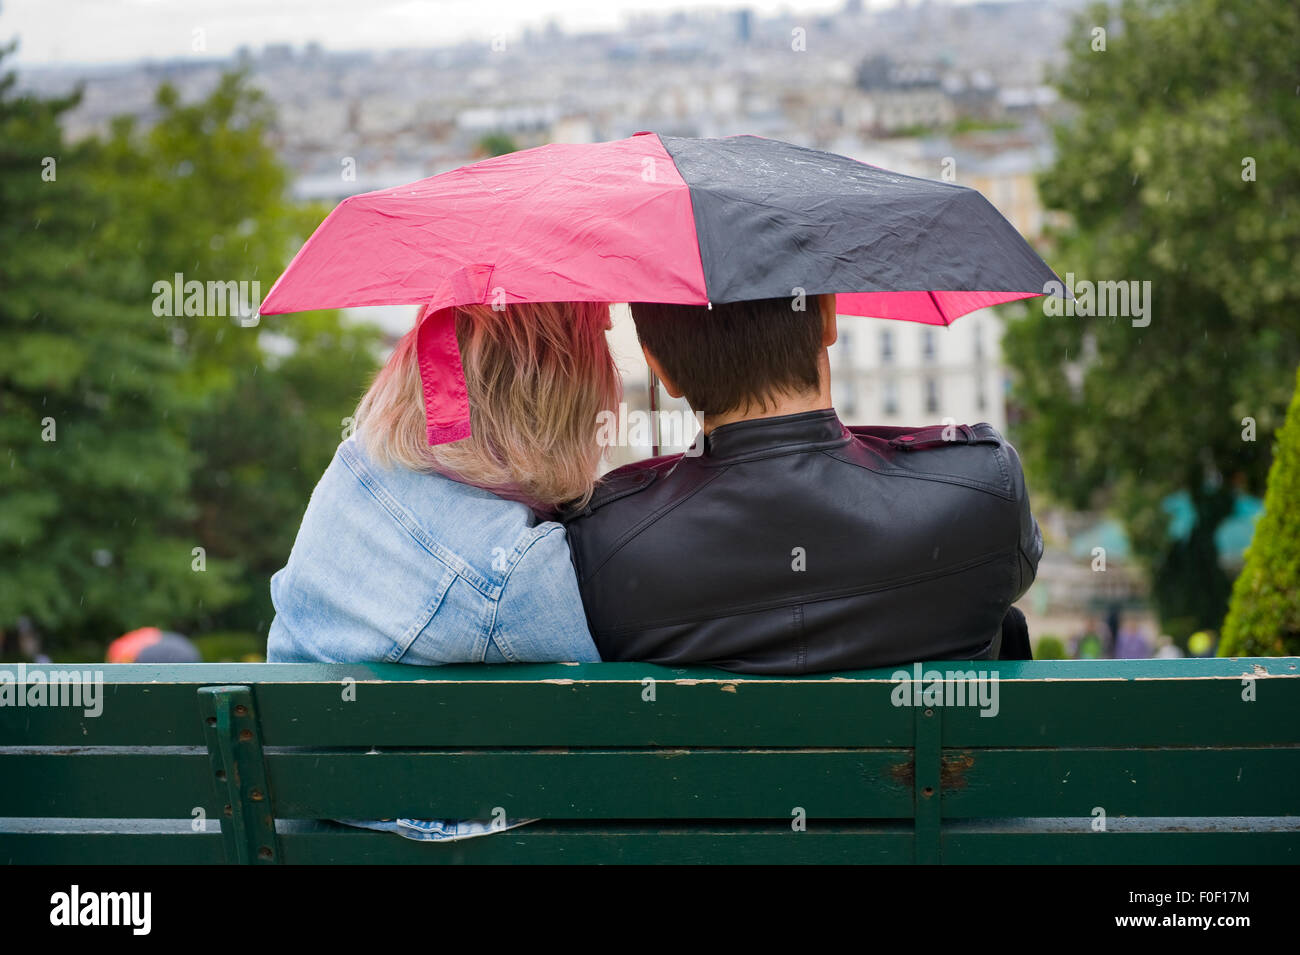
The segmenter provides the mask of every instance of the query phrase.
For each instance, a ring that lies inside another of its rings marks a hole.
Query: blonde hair
[[[608,303],[518,303],[498,310],[479,304],[456,309],[456,333],[466,380],[472,435],[466,439],[431,447],[427,442],[426,419],[414,328],[401,339],[356,409],[357,434],[372,457],[385,466],[400,465],[418,471],[439,473],[545,511],[569,502],[581,507],[590,498],[603,452],[596,438],[599,412],[615,410],[620,398],[621,382],[603,332],[611,326]]]

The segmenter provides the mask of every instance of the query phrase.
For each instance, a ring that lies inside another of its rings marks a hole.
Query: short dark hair
[[[658,361],[698,414],[719,414],[752,405],[763,407],[780,395],[816,390],[820,383],[818,359],[822,350],[822,310],[819,296],[806,296],[803,310],[795,310],[796,298],[785,297],[700,306],[656,303],[629,303],[640,342]]]

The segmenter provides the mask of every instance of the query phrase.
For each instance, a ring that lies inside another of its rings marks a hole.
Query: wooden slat
[[[193,808],[202,807],[210,820],[220,818],[221,806],[215,803],[208,756],[205,750],[176,748],[69,749],[40,752],[28,748],[0,749],[0,779],[7,781],[0,789],[0,817],[25,817],[48,816],[76,818],[99,817],[174,819],[191,820]]]
[[[277,818],[392,817],[488,818],[499,805],[511,816],[559,818],[785,818],[799,805],[813,818],[906,818],[912,815],[912,765],[909,751],[575,750],[566,752],[489,750],[485,751],[275,752],[267,757]],[[944,750],[941,796],[943,819],[1073,815],[1086,819],[1098,805],[1110,815],[1300,815],[1300,747],[1241,749],[1180,749]],[[204,751],[146,750],[59,751],[0,751],[0,776],[22,784],[0,787],[0,817],[38,816],[190,819],[195,806],[219,819]]]
[[[512,817],[578,818],[790,818],[794,807],[802,807],[811,818],[898,818],[911,816],[911,755],[905,750],[809,751],[572,750],[567,752],[489,750],[485,751],[281,752],[268,754],[272,808],[277,818],[490,818],[498,805]],[[0,775],[23,783],[0,788],[0,817],[54,816],[189,819],[195,807],[202,807],[210,819],[221,819],[222,808],[214,794],[206,752],[124,750],[0,753]]]
[[[1300,746],[1240,749],[1180,748],[1124,749],[946,750],[942,811],[945,819],[1008,816],[1071,816],[1090,820],[1095,807],[1101,807],[1108,816],[1276,816],[1300,814]]]
[[[298,864],[837,864],[909,864],[912,860],[912,831],[907,823],[864,825],[814,822],[806,833],[792,832],[789,827],[707,823],[647,824],[534,824],[500,834],[449,844],[424,843],[332,823],[281,823],[280,840],[285,861]],[[942,835],[942,857],[947,864],[1144,864],[1155,860],[1175,864],[1293,864],[1300,860],[1300,830],[1244,828],[1218,830],[1169,827],[1106,833],[1026,828],[1002,823],[977,827],[945,829]],[[37,819],[20,832],[0,821],[0,864],[214,864],[222,862],[220,834],[182,832],[144,822],[117,822],[122,831],[44,831]]]
[[[393,835],[326,823],[281,823],[279,839],[285,861],[292,864],[689,864],[745,864],[910,863],[912,831],[907,825],[848,826],[840,824],[813,824],[807,832],[792,832],[788,826],[725,825],[706,823],[660,826],[634,823],[596,826],[589,824],[534,824],[508,832],[455,843],[416,842]],[[145,824],[135,824],[129,831],[84,833],[0,830],[0,862],[11,864],[214,864],[222,861],[219,834],[188,835],[170,830],[150,831]]]
[[[342,682],[265,682],[253,682],[264,742],[268,746],[631,746],[658,745],[747,746],[889,746],[910,744],[911,715],[889,703],[887,682],[735,680],[710,669],[693,678],[659,667],[636,667],[637,678],[560,682],[554,675],[579,668],[542,667],[552,681],[504,681],[360,683],[345,701]],[[93,720],[69,709],[0,710],[0,745],[203,745],[195,699],[198,684],[159,685],[122,683],[107,687],[103,714]],[[654,703],[643,700],[641,676],[652,674],[668,678],[657,685]],[[213,664],[213,681],[224,673]],[[513,668],[495,667],[497,673],[514,672]],[[617,668],[636,665],[601,664]]]
[[[423,843],[380,832],[330,830],[326,824],[281,833],[280,840],[285,861],[292,864],[666,864],[909,864],[912,857],[912,832],[909,824],[861,825],[813,821],[806,832],[795,832],[787,825],[684,823],[664,825],[627,823],[601,825],[536,823],[503,833],[452,843]]]
[[[195,832],[188,822],[169,820],[134,820],[112,819],[82,820],[45,819],[0,819],[0,864],[43,864],[80,866],[95,865],[145,865],[220,864],[226,861],[218,824],[208,824],[207,831]]]
[[[890,670],[805,678],[738,677],[710,669],[676,670],[637,664],[406,667],[387,665],[202,664],[158,666],[106,665],[103,715],[88,719],[77,709],[0,707],[0,745],[202,745],[195,695],[198,686],[242,682],[254,685],[266,745],[554,746],[910,746],[912,720],[909,709],[892,705]],[[981,668],[1000,675],[998,717],[981,719],[976,708],[950,708],[944,719],[944,745],[1161,745],[1296,742],[1300,723],[1300,689],[1294,657],[1265,660],[1085,661],[983,664]],[[347,675],[360,680],[389,679],[392,684],[358,683],[355,703],[343,700],[342,681]],[[1256,703],[1240,702],[1242,675],[1257,676]],[[658,678],[655,703],[642,701],[641,681],[646,675]],[[926,668],[957,669],[970,664],[934,663]]]
[[[582,819],[765,819],[790,821],[797,806],[812,820],[832,818],[906,818],[912,815],[911,756],[904,750],[842,751],[636,750],[505,751],[472,752],[383,752],[376,754],[300,752],[267,754],[276,818],[491,818],[498,806],[511,818]]]
[[[1300,829],[1295,820],[1224,818],[1184,819],[1175,818],[1112,820],[1110,831],[1092,831],[1090,821],[1042,820],[1009,820],[953,824],[944,829],[942,853],[945,865],[988,864],[1148,865],[1155,862],[1165,865],[1233,865],[1294,864],[1300,860]]]
[[[1003,681],[998,684],[998,715],[984,718],[977,707],[953,707],[945,710],[944,746],[1057,746],[1286,744],[1300,742],[1300,681],[1292,677],[1259,676],[1254,682],[1255,701],[1243,701],[1241,677],[1182,677],[1178,678],[1092,681]]]

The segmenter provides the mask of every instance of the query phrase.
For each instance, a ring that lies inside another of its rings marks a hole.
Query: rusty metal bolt
[[[933,709],[926,709],[924,712],[924,716],[931,717],[935,714]]]
[[[933,796],[934,792],[933,787],[925,787],[923,790],[923,795],[925,798],[929,798]]]
[[[233,815],[232,805],[228,804],[223,807],[223,814],[228,817],[234,816]]]
[[[262,801],[264,797],[262,792],[258,789],[255,788],[250,791],[250,798],[254,801]]]
[[[215,726],[217,722],[215,717],[210,716],[206,718],[206,724],[209,726]]]
[[[217,769],[216,772],[216,779],[225,781],[226,777],[226,773],[224,769]]]
[[[247,715],[247,708],[244,704],[239,704],[234,707],[234,712],[236,716],[243,716]]]
[[[273,853],[271,848],[266,846],[261,846],[258,850],[259,858],[265,859],[269,859],[273,858]]]
[[[241,730],[238,737],[240,741],[248,741],[252,739],[252,734],[250,730],[244,729],[246,730]]]

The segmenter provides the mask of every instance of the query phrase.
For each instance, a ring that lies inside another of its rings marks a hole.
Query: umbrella
[[[639,133],[624,140],[592,144],[552,144],[497,157],[406,185],[350,197],[339,204],[307,241],[261,304],[260,314],[355,306],[423,304],[417,339],[430,445],[469,435],[468,404],[454,330],[454,306],[552,301],[646,301],[698,305],[777,297],[837,293],[837,312],[943,325],[974,309],[1044,294],[1050,282],[1064,285],[1001,214],[975,189],[890,172],[849,158],[754,136],[699,140]]]
[[[128,632],[112,642],[107,650],[107,663],[192,663],[201,662],[201,655],[193,643],[183,635],[153,627],[145,627]]]

